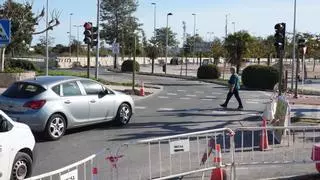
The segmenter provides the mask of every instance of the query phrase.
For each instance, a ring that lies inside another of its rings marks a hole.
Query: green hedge
[[[123,62],[121,66],[121,71],[124,72],[132,72],[133,70],[133,60],[127,60]],[[135,68],[136,72],[139,72],[140,70],[140,66],[138,62],[135,62]]]
[[[210,64],[208,65],[203,65],[199,67],[197,73],[197,77],[200,79],[218,79],[221,75],[221,73],[219,69],[216,65]]]
[[[279,78],[279,73],[277,69],[273,67],[269,66],[261,65],[250,65],[243,70],[242,75],[242,82],[245,87],[257,89],[273,89],[276,83],[278,82]]]
[[[15,60],[13,59],[9,59],[5,61],[5,68],[12,69],[17,68],[22,69],[28,71],[39,71],[39,68],[32,62],[24,60],[18,60],[20,59]]]

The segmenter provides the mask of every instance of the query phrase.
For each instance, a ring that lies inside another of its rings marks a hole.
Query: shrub
[[[16,68],[5,68],[4,72],[7,73],[22,73],[26,70],[20,68],[14,67]]]
[[[199,67],[197,73],[197,77],[200,79],[217,79],[219,78],[221,74],[220,71],[216,65],[210,64],[208,65],[203,65]]]
[[[274,85],[278,82],[279,77],[279,73],[277,69],[273,67],[262,65],[252,65],[245,68],[242,73],[242,82],[244,85],[245,86],[249,88],[262,89],[273,89]]]
[[[18,60],[10,59],[6,61],[5,60],[6,64],[5,67],[8,68],[18,68],[28,71],[38,71],[39,69],[34,63],[26,60]]]
[[[127,60],[123,62],[121,66],[121,71],[124,72],[132,72],[133,70],[133,60]],[[140,70],[140,66],[138,62],[135,62],[135,68],[136,72],[139,72]]]
[[[177,58],[173,58],[170,60],[170,64],[173,65],[177,65],[182,64],[182,60],[180,60]]]

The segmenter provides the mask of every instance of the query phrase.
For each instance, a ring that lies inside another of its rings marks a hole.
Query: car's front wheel
[[[12,170],[11,176],[11,180],[22,180],[31,176],[32,170],[32,158],[27,154],[22,152],[18,152],[14,160]]]
[[[53,114],[49,119],[47,123],[46,130],[45,128],[45,133],[46,137],[50,140],[57,140],[61,138],[64,134],[66,130],[66,119],[60,114]]]
[[[119,106],[115,120],[116,124],[122,126],[127,125],[129,122],[131,118],[132,114],[132,110],[129,104],[125,103],[123,103]]]

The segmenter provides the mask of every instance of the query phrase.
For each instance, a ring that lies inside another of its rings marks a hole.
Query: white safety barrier
[[[320,126],[291,126],[287,127],[247,127],[239,128],[234,131],[227,128],[217,129],[157,138],[142,140],[136,142],[123,144],[117,147],[111,147],[87,158],[64,168],[28,179],[29,180],[114,180],[125,180],[129,179],[136,180],[154,179],[161,180],[192,176],[197,179],[209,179],[212,170],[218,168],[223,168],[228,171],[228,179],[236,179],[236,169],[243,166],[297,164],[316,163],[311,158],[313,145],[319,142],[320,132]],[[266,128],[269,145],[267,149],[261,149],[261,136]],[[214,148],[217,143],[221,146],[221,162],[214,164],[214,158],[217,155]]]

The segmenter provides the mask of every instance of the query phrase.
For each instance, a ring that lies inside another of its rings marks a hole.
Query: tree
[[[12,0],[6,0],[0,7],[0,17],[11,20],[11,42],[6,48],[2,48],[1,51],[2,56],[1,57],[1,66],[0,71],[4,71],[4,56],[6,49],[9,54],[10,52],[13,57],[17,53],[27,52],[29,47],[32,40],[32,35],[41,34],[49,30],[51,30],[56,26],[60,24],[58,20],[60,13],[55,11],[52,12],[52,18],[49,24],[48,28],[43,29],[38,32],[35,32],[36,27],[44,16],[45,12],[43,8],[40,14],[35,15],[32,11],[32,4],[26,0],[24,4],[16,2]]]
[[[69,52],[69,48],[68,47],[61,44],[58,44],[54,47],[53,47],[51,52],[55,54],[61,54],[67,52]]]
[[[110,0],[102,0],[101,5],[101,16],[102,24],[101,39],[105,39],[106,43],[111,44],[115,41],[120,43],[122,55],[127,54],[131,54],[133,46],[132,45],[134,41],[134,37],[133,35],[136,30],[142,25],[138,23],[138,18],[133,16],[133,13],[136,12],[138,5],[137,1],[131,0],[126,1]]]
[[[260,64],[260,58],[264,57],[266,55],[265,50],[266,52],[266,49],[263,42],[263,38],[261,37],[252,37],[252,41],[249,44],[248,52],[248,56],[253,58],[258,59],[258,64]]]
[[[156,29],[156,36],[151,38],[150,42],[155,45],[157,45],[160,49],[162,53],[163,56],[165,50],[166,44],[167,28],[165,27],[162,28]],[[179,42],[178,42],[176,38],[177,34],[173,32],[169,27],[168,29],[168,46],[171,47],[177,46]]]
[[[184,52],[186,56],[190,56],[193,55],[194,46],[194,42],[196,42],[196,44],[199,43],[201,43],[205,41],[197,34],[194,36],[189,35],[191,34],[187,34],[186,39],[186,41],[184,45]]]
[[[39,43],[38,43],[34,46],[34,50],[36,54],[45,55],[46,42],[46,38],[45,36],[41,36],[39,39]],[[52,46],[54,42],[54,38],[49,36],[48,39],[48,46]]]
[[[217,66],[219,58],[224,56],[225,54],[225,50],[223,46],[223,42],[218,38],[215,38],[212,43],[212,55],[214,59],[214,62]]]
[[[152,60],[152,75],[154,72],[154,62],[157,57],[158,57],[160,52],[159,51],[159,47],[158,49],[155,45],[151,44],[148,44],[145,49],[146,53],[146,56]]]
[[[228,53],[230,58],[229,61],[232,65],[236,65],[237,67],[237,73],[239,73],[239,70],[241,66],[242,58],[246,55],[244,54],[248,53],[249,44],[252,40],[252,38],[250,34],[246,31],[238,31],[240,32],[236,32],[233,34],[228,35],[226,39],[225,40],[225,47]]]
[[[273,35],[271,35],[269,36],[263,40],[263,43],[266,50],[265,53],[266,53],[266,57],[268,58],[267,64],[270,65],[271,59],[272,57],[276,55],[275,47],[274,45],[275,39]]]

